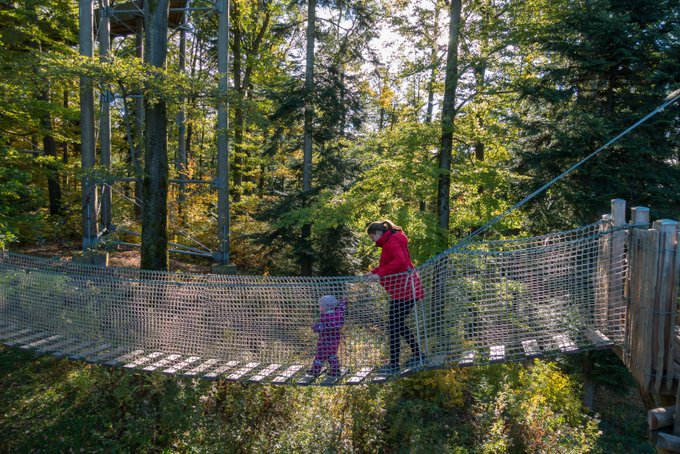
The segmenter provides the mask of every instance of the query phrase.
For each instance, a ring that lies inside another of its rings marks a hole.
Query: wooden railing
[[[620,354],[643,394],[658,407],[649,410],[648,417],[651,438],[658,452],[680,452],[680,418],[675,418],[675,414],[680,414],[680,397],[678,383],[680,376],[680,344],[677,337],[678,291],[680,284],[680,255],[678,222],[665,219],[655,221],[649,229],[649,209],[642,207],[632,208],[631,227],[628,232],[629,236],[627,255],[628,264],[623,297],[627,301],[625,342]]]

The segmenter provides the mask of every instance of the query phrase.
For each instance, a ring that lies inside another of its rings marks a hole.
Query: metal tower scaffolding
[[[177,116],[178,130],[178,150],[176,164],[180,178],[167,181],[179,184],[181,193],[187,184],[212,183],[217,191],[217,235],[219,239],[219,251],[208,253],[185,247],[181,250],[171,251],[204,256],[213,256],[218,266],[227,267],[221,271],[232,272],[234,267],[230,263],[230,212],[228,175],[229,171],[228,112],[228,72],[229,0],[215,0],[212,5],[202,7],[192,6],[190,0],[169,0],[168,17],[168,28],[180,31],[180,70],[184,70],[187,25],[190,12],[195,11],[218,12],[218,85],[217,110],[217,178],[212,182],[201,180],[191,180],[187,178],[187,158],[184,101]],[[97,191],[97,182],[93,176],[96,157],[94,83],[90,76],[80,76],[81,165],[83,170],[82,185],[82,247],[84,253],[96,245],[102,232],[113,232],[116,228],[113,221],[111,188],[105,184],[101,184],[101,191]],[[98,43],[100,60],[105,61],[110,57],[110,44],[113,38],[134,35],[136,39],[136,56],[141,59],[144,55],[144,0],[138,0],[111,6],[108,0],[98,0],[98,9],[94,10],[94,0],[79,0],[79,39],[81,56],[92,58],[95,35]],[[110,110],[111,94],[101,89],[99,125],[100,164],[106,169],[111,169],[111,123]],[[135,96],[136,122],[137,150],[132,150],[133,165],[139,170],[139,161],[143,115],[143,96]],[[141,194],[141,179],[137,171],[137,177],[121,179],[135,182],[135,194],[138,199]],[[97,220],[97,208],[101,204],[101,216]]]

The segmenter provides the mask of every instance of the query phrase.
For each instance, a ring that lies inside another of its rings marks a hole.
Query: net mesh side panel
[[[624,254],[614,254],[611,246],[617,236],[625,238],[625,230],[611,230],[607,224],[599,223],[571,231],[519,240],[476,243],[439,255],[408,275],[386,277],[380,286],[357,277],[274,277],[203,275],[88,266],[64,261],[37,258],[6,252],[0,253],[0,325],[122,347],[243,363],[280,364],[281,368],[298,364],[310,366],[316,352],[318,336],[311,327],[319,318],[319,297],[330,294],[348,302],[338,353],[341,366],[350,370],[380,366],[389,361],[388,315],[391,296],[384,289],[404,285],[404,294],[416,295],[414,272],[422,285],[423,296],[410,306],[406,324],[418,339],[422,352],[433,367],[454,367],[473,357],[476,362],[524,360],[532,346],[539,348],[533,353],[557,354],[572,346],[581,350],[594,347],[588,331],[597,331],[616,343],[621,343],[625,313],[623,282],[626,271]],[[402,337],[401,361],[406,361],[412,352]]]

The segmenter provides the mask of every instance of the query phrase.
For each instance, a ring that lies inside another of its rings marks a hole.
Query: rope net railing
[[[197,377],[279,383],[349,384],[384,379],[421,368],[439,368],[524,360],[528,357],[591,349],[622,342],[625,311],[623,284],[626,271],[625,253],[611,246],[618,239],[626,240],[625,230],[614,229],[604,221],[571,231],[524,239],[474,243],[437,257],[407,275],[388,276],[381,285],[358,277],[293,277],[206,275],[91,266],[6,252],[0,253],[0,340],[6,344],[104,364]],[[415,295],[415,279],[420,281],[423,296],[407,309],[404,322],[420,345],[420,356],[411,359],[408,342],[402,338],[401,369],[384,372],[379,368],[389,362],[389,295],[383,288],[403,284],[405,295]],[[335,366],[325,361],[321,375],[307,373],[312,366],[323,329],[312,329],[320,319],[319,298],[332,294],[345,309],[343,320],[335,320],[337,355],[340,373],[324,374]]]

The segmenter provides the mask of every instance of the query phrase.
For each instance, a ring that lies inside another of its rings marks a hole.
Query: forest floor
[[[79,243],[71,242],[45,243],[38,245],[23,245],[10,248],[11,252],[41,257],[50,258],[57,257],[63,260],[69,260],[76,254],[81,251],[81,247]],[[212,261],[206,258],[196,258],[185,256],[179,257],[171,254],[169,262],[169,271],[180,271],[196,273],[206,273],[210,272]],[[141,255],[138,248],[125,247],[121,246],[116,250],[109,252],[109,266],[129,268],[140,268]]]

